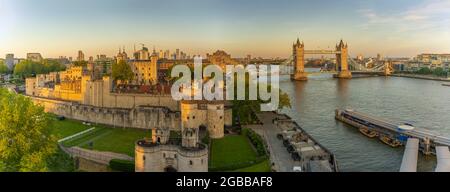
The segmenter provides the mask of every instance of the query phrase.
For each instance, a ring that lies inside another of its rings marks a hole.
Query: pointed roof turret
[[[344,45],[343,40],[341,38],[339,45],[341,47],[345,46]]]

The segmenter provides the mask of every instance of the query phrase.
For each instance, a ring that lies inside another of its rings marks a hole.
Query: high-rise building
[[[9,70],[13,70],[15,65],[14,58],[14,54],[6,54],[5,60],[5,64],[8,68]]]
[[[166,50],[164,53],[164,57],[162,58],[169,59],[170,59],[170,50]]]
[[[383,58],[381,54],[379,52],[377,55],[377,61],[379,61],[383,60]]]
[[[159,58],[164,58],[164,54],[163,50],[160,50],[159,53]]]
[[[34,62],[42,62],[43,59],[40,53],[27,53],[27,60],[30,60]]]
[[[180,59],[180,49],[176,49],[175,55],[174,59],[176,60]]]
[[[78,54],[77,61],[84,61],[85,60],[85,56],[83,52],[80,50],[79,49]]]

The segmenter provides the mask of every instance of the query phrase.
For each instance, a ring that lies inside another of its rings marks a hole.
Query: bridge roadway
[[[398,127],[399,125],[380,118],[371,116],[360,112],[357,112],[353,110],[339,110],[342,112],[349,115],[376,125],[396,133],[400,133],[407,136],[421,139],[422,141],[426,139],[427,138],[433,141],[434,143],[439,145],[450,146],[450,138],[445,137],[443,136],[439,133],[425,129],[415,127],[414,129],[410,130],[404,130],[400,131]]]

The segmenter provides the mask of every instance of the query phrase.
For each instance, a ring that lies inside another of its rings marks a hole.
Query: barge
[[[397,147],[406,145],[408,138],[417,138],[419,141],[419,150],[426,155],[436,155],[436,146],[450,146],[450,138],[444,136],[437,132],[421,128],[415,127],[413,125],[405,123],[404,124],[391,122],[391,121],[383,119],[350,109],[336,109],[335,114],[336,119],[361,130],[362,128],[367,133],[376,133],[380,141],[392,147]]]

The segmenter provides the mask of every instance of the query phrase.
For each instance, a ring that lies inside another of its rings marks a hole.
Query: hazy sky
[[[204,54],[220,48],[237,57],[246,55],[270,57],[278,56],[283,57],[290,55],[292,42],[299,36],[305,43],[306,49],[332,48],[342,38],[348,43],[351,55],[363,54],[370,57],[378,53],[388,56],[413,56],[423,52],[450,53],[450,0],[353,0],[317,0],[313,1],[287,0],[156,0],[9,0],[0,0],[0,57],[4,58],[5,53],[13,53],[19,57],[24,57],[27,52],[40,52],[44,57],[75,56],[80,48],[88,56],[100,54],[115,55],[120,46],[124,45],[130,55],[134,44],[139,48],[141,42],[150,48],[154,46],[158,49],[172,49],[179,48],[191,54]]]

